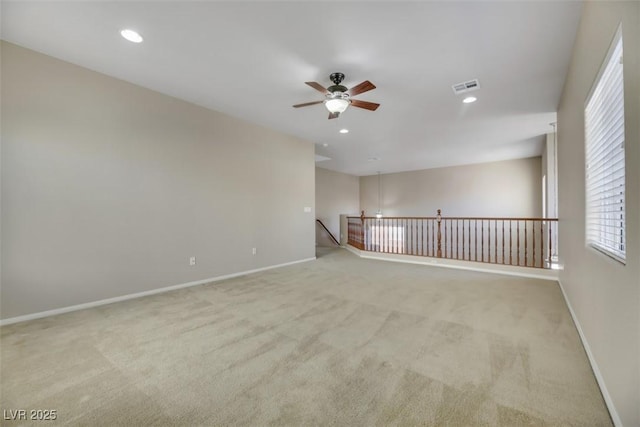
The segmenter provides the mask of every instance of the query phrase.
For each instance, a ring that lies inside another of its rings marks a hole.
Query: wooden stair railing
[[[340,245],[339,241],[335,238],[331,232],[320,219],[316,219],[316,222],[321,225],[323,229],[327,232],[331,239],[336,245],[340,246]]]
[[[365,217],[363,212],[360,217],[348,217],[348,244],[361,250],[376,252],[430,257],[526,267],[544,268],[549,269],[557,259],[557,240],[558,218],[464,217],[443,217],[439,209],[435,217]]]

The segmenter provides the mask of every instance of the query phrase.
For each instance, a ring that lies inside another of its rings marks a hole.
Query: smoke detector
[[[472,80],[452,85],[453,90],[456,95],[473,91],[478,90],[480,87],[479,81],[478,79],[474,79]]]

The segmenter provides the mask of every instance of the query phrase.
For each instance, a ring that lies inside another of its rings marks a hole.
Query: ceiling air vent
[[[474,79],[472,80],[456,84],[453,85],[452,88],[455,94],[460,94],[476,90],[480,88],[480,87],[478,79]]]

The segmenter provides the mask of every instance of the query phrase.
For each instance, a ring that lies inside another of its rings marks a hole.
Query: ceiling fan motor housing
[[[347,91],[349,89],[344,86],[340,85],[333,85],[327,88],[327,90],[331,93],[339,92],[343,93]]]

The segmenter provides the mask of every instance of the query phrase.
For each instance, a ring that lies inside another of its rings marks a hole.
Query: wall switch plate
[[[256,255],[257,251],[257,250],[256,248],[252,248],[252,255]]]
[[[196,258],[197,257],[194,256],[190,257],[189,261],[189,265],[192,266],[196,265]]]
[[[311,211],[311,207],[304,207],[304,212],[306,213],[310,213]]]

